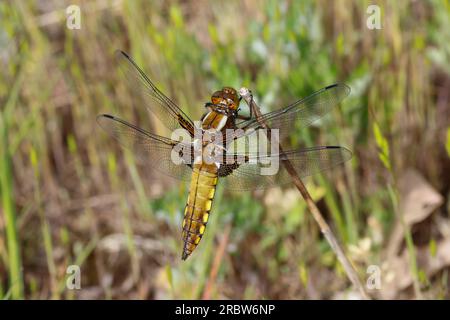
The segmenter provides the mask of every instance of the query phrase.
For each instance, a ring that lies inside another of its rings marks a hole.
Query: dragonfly
[[[261,189],[284,185],[290,182],[290,177],[282,165],[270,174],[261,174],[274,161],[289,161],[301,178],[332,168],[350,159],[353,153],[343,146],[317,146],[306,148],[276,150],[273,146],[283,145],[297,125],[308,126],[329,112],[350,94],[350,89],[347,85],[338,83],[323,88],[281,109],[255,117],[251,111],[246,116],[240,113],[240,104],[241,98],[236,90],[230,87],[225,87],[213,93],[210,102],[205,103],[205,113],[198,122],[194,122],[174,101],[161,92],[144,72],[132,59],[128,54],[122,51],[116,51],[116,60],[129,85],[140,92],[144,106],[172,132],[183,131],[186,135],[166,137],[150,132],[113,115],[103,114],[97,116],[97,123],[122,146],[129,149],[148,166],[175,178],[190,182],[182,226],[182,260],[186,260],[198,246],[204,234],[209,219],[218,182],[224,180],[226,189],[241,191]],[[276,140],[265,139],[271,152],[259,152],[252,148],[251,137],[259,137],[262,131],[265,136],[277,132]],[[216,137],[206,141],[202,138],[202,134]]]

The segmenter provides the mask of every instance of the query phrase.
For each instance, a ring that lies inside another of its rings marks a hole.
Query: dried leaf
[[[392,299],[396,297],[400,291],[404,290],[413,284],[413,278],[410,271],[410,259],[406,248],[400,256],[390,259],[390,260],[385,267],[382,274],[382,283],[381,294],[384,299]],[[419,269],[423,271],[425,277],[423,278],[429,279],[438,272],[444,268],[450,266],[450,239],[440,241],[436,243],[436,253],[434,256],[430,253],[429,246],[424,246],[417,249],[417,260]]]
[[[410,169],[400,178],[399,183],[400,202],[399,209],[404,218],[406,225],[410,226],[424,220],[437,208],[443,203],[443,198],[417,171]],[[404,238],[404,233],[399,220],[397,221],[391,234],[387,252],[388,257],[396,256]]]

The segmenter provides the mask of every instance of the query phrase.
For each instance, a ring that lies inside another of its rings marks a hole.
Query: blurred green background
[[[372,298],[449,298],[450,234],[449,205],[450,175],[450,1],[227,1],[142,1],[101,0],[91,1],[1,1],[0,5],[0,299],[191,299],[204,298],[259,299],[310,299],[359,298],[295,189],[289,188],[233,194],[220,187],[205,236],[189,260],[181,262],[181,224],[188,186],[151,170],[111,140],[94,121],[98,113],[111,113],[158,134],[166,134],[162,125],[154,121],[117,71],[113,53],[118,48],[129,53],[166,95],[174,99],[194,120],[200,117],[211,93],[225,86],[250,87],[263,112],[278,109],[327,85],[342,81],[352,87],[352,94],[328,116],[310,128],[294,127],[292,145],[344,145],[353,151],[353,160],[329,173],[308,179],[308,188],[346,250]],[[66,8],[73,3],[81,8],[81,30],[66,28]],[[81,266],[81,290],[71,290],[66,287],[68,265]],[[368,6],[374,4],[381,9],[381,30],[367,28]],[[381,289],[373,288],[373,276],[381,276]]]

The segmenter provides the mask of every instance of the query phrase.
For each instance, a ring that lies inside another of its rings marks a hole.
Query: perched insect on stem
[[[350,159],[352,153],[344,147],[336,146],[321,146],[290,150],[282,150],[278,148],[289,136],[296,123],[307,126],[327,113],[350,93],[350,88],[343,84],[335,84],[324,88],[303,99],[297,101],[282,109],[255,117],[252,112],[246,117],[239,113],[240,96],[234,88],[226,87],[213,93],[210,101],[205,104],[207,111],[197,126],[172,100],[164,95],[126,53],[119,51],[115,54],[123,72],[132,85],[142,89],[147,109],[171,130],[184,130],[190,141],[172,139],[151,133],[114,116],[104,114],[97,117],[99,125],[124,146],[134,151],[137,156],[150,166],[171,176],[184,180],[190,180],[189,194],[185,208],[182,229],[183,247],[181,256],[184,261],[195,250],[204,234],[210,216],[217,183],[224,179],[229,190],[250,190],[281,185],[292,182],[286,167],[277,164],[288,161],[291,169],[301,178],[333,167]]]

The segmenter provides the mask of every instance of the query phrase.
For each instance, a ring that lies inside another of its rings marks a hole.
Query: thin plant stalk
[[[7,244],[9,268],[10,285],[11,295],[12,299],[23,299],[23,285],[22,266],[16,219],[16,214],[15,205],[13,197],[13,184],[12,177],[11,156],[9,148],[7,133],[8,132],[7,121],[4,117],[4,115],[0,110],[0,186],[3,211],[5,220]]]
[[[219,269],[226,250],[226,247],[228,243],[231,230],[231,224],[227,224],[223,237],[216,252],[210,272],[206,287],[203,293],[202,298],[204,300],[210,300],[212,293],[214,285],[215,284]]]
[[[41,231],[43,239],[47,262],[47,266],[50,278],[50,284],[52,295],[52,299],[58,300],[60,297],[58,289],[57,278],[57,274],[55,262],[53,256],[53,245],[51,232],[51,228],[42,205],[42,199],[41,192],[39,186],[40,177],[39,168],[38,158],[36,150],[32,147],[30,154],[30,161],[34,170],[34,176],[36,183],[37,187],[35,189],[35,200],[38,206],[37,210],[40,218],[41,226]]]
[[[298,175],[295,169],[290,161],[286,159],[281,162],[291,177],[293,182],[304,199],[310,212],[312,213],[313,217],[319,226],[322,233],[327,240],[331,248],[338,258],[342,265],[348,277],[363,299],[370,299],[363,286],[352,264],[346,255],[320,211],[313,200],[307,189]],[[249,89],[245,88],[241,88],[239,93],[246,102],[251,110],[255,115],[257,120],[263,128],[270,129],[265,122],[260,119],[262,115],[260,110],[253,98],[253,97]],[[283,150],[280,144],[279,149],[280,154],[283,154]],[[267,136],[269,140],[270,142],[270,136]],[[274,143],[279,143],[278,141],[274,141]]]

